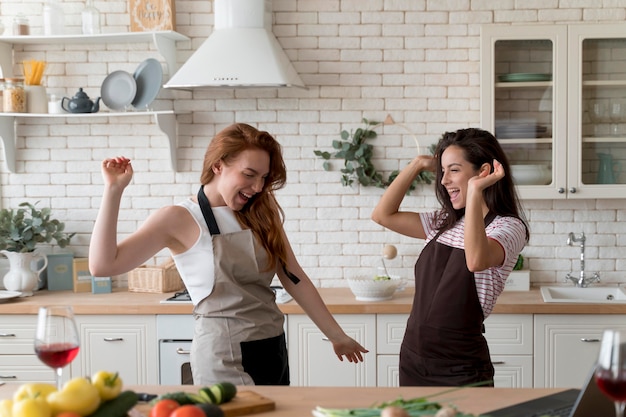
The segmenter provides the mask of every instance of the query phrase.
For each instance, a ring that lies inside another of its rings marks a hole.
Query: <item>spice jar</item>
[[[22,113],[26,111],[26,97],[23,79],[19,78],[6,78],[5,81],[3,93],[3,111],[9,113]]]
[[[20,13],[14,17],[13,22],[13,35],[29,35],[30,31],[29,21],[28,18],[21,13]]]
[[[0,112],[3,112],[3,95],[5,80],[4,78],[0,78]]]

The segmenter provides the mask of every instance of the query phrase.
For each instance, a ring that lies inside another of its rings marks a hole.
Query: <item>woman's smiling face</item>
[[[464,151],[460,147],[452,145],[446,148],[441,156],[442,176],[441,183],[446,189],[454,209],[457,210],[465,208],[467,195],[468,182],[470,178],[477,176],[479,171],[474,169],[471,163],[465,159]]]
[[[222,206],[226,205],[235,211],[241,210],[254,196],[262,191],[267,177],[269,173],[270,160],[269,155],[266,151],[259,149],[248,149],[243,151],[233,159],[227,163],[222,161],[213,168],[218,182],[217,188],[220,199],[219,204],[211,200],[211,205],[218,206]]]

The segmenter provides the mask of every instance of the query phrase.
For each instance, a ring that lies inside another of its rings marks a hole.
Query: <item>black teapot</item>
[[[99,105],[100,97],[97,98],[95,102],[89,98],[89,96],[84,92],[82,88],[79,88],[78,92],[71,98],[63,97],[61,104],[62,108],[66,111],[72,113],[94,113],[99,111]]]

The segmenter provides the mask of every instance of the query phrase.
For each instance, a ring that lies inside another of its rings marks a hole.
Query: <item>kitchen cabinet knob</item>
[[[125,339],[118,337],[115,338],[111,337],[106,337],[105,336],[104,341],[109,342],[113,342],[122,341]]]
[[[8,380],[6,379],[16,380],[17,378],[17,376],[11,375],[0,375],[0,380]]]
[[[182,348],[177,348],[176,351],[177,354],[184,355],[188,355],[190,354],[190,350],[186,350]]]
[[[0,333],[0,337],[4,338],[15,337],[16,337],[16,334],[10,333]]]
[[[569,193],[573,193],[572,194],[576,193],[577,189],[574,187],[572,187],[569,189]]]
[[[557,190],[559,194],[561,194],[565,193],[565,189],[563,187],[559,187]]]
[[[594,338],[581,338],[582,343],[583,342],[592,343],[600,342],[600,339]]]

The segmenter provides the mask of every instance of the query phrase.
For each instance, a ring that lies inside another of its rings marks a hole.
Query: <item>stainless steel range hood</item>
[[[215,19],[213,32],[163,87],[167,88],[188,90],[198,88],[221,87],[305,87],[302,81],[271,30],[272,22],[271,0],[214,0],[214,13]]]

